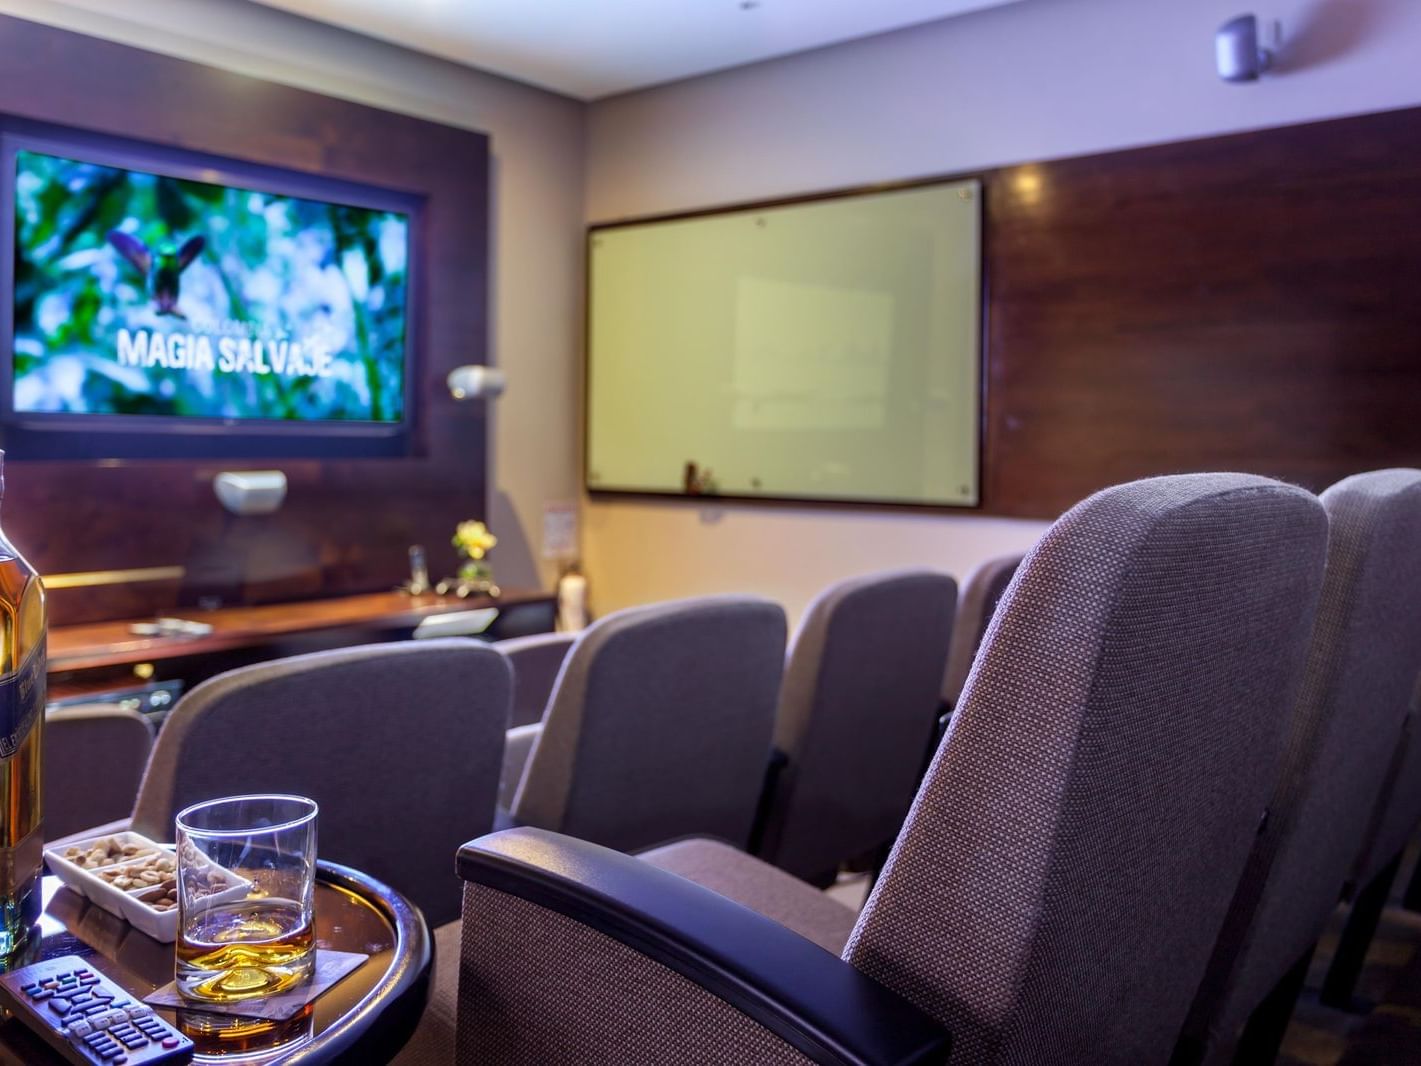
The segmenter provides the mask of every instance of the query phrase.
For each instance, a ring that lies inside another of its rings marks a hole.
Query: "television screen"
[[[220,420],[227,426],[254,423],[399,425],[406,419],[407,306],[411,227],[408,212],[330,202],[160,174],[22,148],[13,153],[14,270],[10,409],[18,416],[146,416],[172,420]]]

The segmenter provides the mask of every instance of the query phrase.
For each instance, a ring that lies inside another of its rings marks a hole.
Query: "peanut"
[[[65,849],[64,858],[82,868],[91,869],[154,854],[157,850],[150,846],[126,841],[111,836],[87,843],[83,846],[72,846]]]
[[[121,890],[146,889],[158,884],[173,876],[176,868],[176,860],[173,855],[162,852],[153,852],[138,860],[95,871],[97,876]]]

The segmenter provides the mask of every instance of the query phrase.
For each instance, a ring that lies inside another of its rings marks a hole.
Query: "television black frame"
[[[0,116],[0,442],[8,458],[45,460],[202,459],[324,459],[413,457],[419,454],[419,324],[422,320],[423,287],[421,281],[424,198],[415,194],[203,152],[53,124]],[[209,418],[185,415],[118,415],[69,412],[21,412],[14,409],[14,276],[18,253],[15,230],[16,156],[21,150],[143,173],[327,203],[403,214],[408,218],[404,347],[403,416],[397,424],[347,420],[307,421],[249,418]]]

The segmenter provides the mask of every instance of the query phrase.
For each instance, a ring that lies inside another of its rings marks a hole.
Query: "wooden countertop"
[[[394,591],[251,607],[233,607],[210,611],[174,611],[173,616],[214,626],[211,633],[198,637],[167,636],[141,637],[129,631],[134,622],[150,622],[154,619],[131,619],[50,628],[48,639],[48,670],[50,674],[210,653],[265,644],[283,636],[340,628],[396,629],[414,625],[432,615],[551,600],[553,593],[527,590],[504,590],[499,598],[438,596],[433,594],[414,596]]]

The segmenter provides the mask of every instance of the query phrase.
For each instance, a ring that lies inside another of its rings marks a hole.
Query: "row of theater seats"
[[[933,739],[941,703],[958,692],[974,651],[1017,556],[987,564],[967,583],[961,624],[954,628],[958,592],[952,577],[927,571],[900,571],[850,579],[830,587],[811,605],[786,660],[786,621],[779,605],[750,597],[711,597],[627,610],[603,619],[585,633],[530,636],[483,646],[458,641],[376,646],[288,659],[235,671],[196,689],[179,704],[150,758],[151,736],[140,715],[106,709],[62,711],[48,722],[46,827],[52,840],[111,822],[166,837],[177,809],[215,792],[278,789],[307,792],[323,803],[322,854],[375,872],[413,897],[435,921],[457,914],[458,886],[451,864],[421,850],[430,836],[453,847],[497,823],[539,826],[631,852],[690,834],[707,834],[748,848],[807,881],[828,885],[846,860],[879,861],[902,822]],[[366,809],[408,789],[395,814],[423,826],[415,835],[379,840],[369,829],[382,820]],[[499,657],[512,667],[512,687],[489,676],[507,673]],[[493,811],[493,782],[499,783],[500,811]]]
[[[949,650],[954,588],[949,578],[917,571],[857,580],[829,589],[808,613],[785,663],[785,617],[776,605],[743,596],[666,604],[608,616],[575,640],[510,643],[506,651],[458,640],[351,649],[248,668],[198,686],[175,709],[149,762],[130,821],[140,831],[165,837],[180,806],[213,795],[253,790],[303,791],[321,802],[321,855],[365,869],[407,892],[438,929],[433,1003],[402,1060],[552,1062],[936,1062],[1012,1063],[1266,1061],[1273,1053],[1319,929],[1340,899],[1388,878],[1421,814],[1421,744],[1406,743],[1421,658],[1421,473],[1388,471],[1351,478],[1318,497],[1263,478],[1201,474],[1133,483],[1091,497],[1056,523],[1017,571],[994,616],[988,573],[968,584],[963,611],[979,596],[991,627],[960,627],[968,651]],[[861,915],[818,890],[846,859],[869,863],[895,834],[896,844]],[[942,696],[959,706],[924,778],[921,774]],[[974,665],[957,701],[942,664],[962,656]],[[488,835],[501,788],[507,830]],[[512,705],[524,719],[504,736]]]
[[[470,841],[457,854],[465,886],[463,919],[437,931],[444,958],[429,1012],[402,1060],[536,1062],[1191,1063],[1272,1061],[1322,927],[1341,900],[1375,898],[1421,818],[1421,744],[1411,740],[1421,649],[1421,472],[1391,470],[1351,477],[1321,495],[1248,475],[1188,475],[1129,483],[1091,497],[1058,520],[1019,567],[984,638],[955,713],[867,903],[857,917],[811,885],[723,842],[692,838],[633,856],[546,829],[515,828]]]

